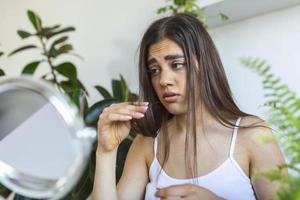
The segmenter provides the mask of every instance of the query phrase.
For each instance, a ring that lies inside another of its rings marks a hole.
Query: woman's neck
[[[221,125],[207,110],[203,105],[202,109],[200,108],[199,107],[196,111],[196,128],[197,130],[201,130],[209,128],[215,126]],[[175,131],[171,131],[174,133],[179,134],[186,134],[186,121],[187,113],[183,113],[185,114],[176,115],[170,120],[169,127],[173,129]],[[199,131],[200,134],[203,131]]]

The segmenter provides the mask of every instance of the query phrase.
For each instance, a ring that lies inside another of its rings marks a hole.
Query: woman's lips
[[[176,103],[174,102],[178,101],[180,95],[175,93],[165,93],[163,96],[163,98],[166,103]]]

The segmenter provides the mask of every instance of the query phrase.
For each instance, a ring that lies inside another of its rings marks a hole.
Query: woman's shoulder
[[[272,131],[272,130],[266,121],[256,116],[246,116],[241,119],[241,124],[240,122],[241,129],[240,127],[239,131],[244,139],[251,140],[251,142],[254,138],[259,137],[273,136]]]
[[[254,116],[246,116],[248,117],[243,117],[240,124],[242,128],[239,129],[240,134],[240,138],[247,149],[248,153],[249,153],[250,157],[255,157],[260,154],[272,154],[272,149],[276,148],[277,150],[278,146],[275,136],[272,131],[272,130],[266,121],[261,119],[261,118]]]
[[[135,138],[134,137],[134,141],[135,145],[140,145],[138,146],[146,147],[146,148],[153,145],[154,138],[146,136],[144,136],[141,134],[137,134]]]
[[[141,134],[137,134],[137,135],[134,140],[132,144],[135,150],[139,152],[139,153],[143,153],[147,162],[148,165],[151,161],[152,161],[154,153],[153,147],[154,143],[154,138],[146,136],[144,136]]]

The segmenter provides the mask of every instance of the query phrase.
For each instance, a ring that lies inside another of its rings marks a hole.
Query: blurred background
[[[70,0],[53,0],[49,1],[43,0],[28,0],[24,1],[12,0],[0,0],[0,11],[1,15],[0,22],[0,49],[7,53],[22,45],[29,43],[35,39],[28,38],[27,42],[20,39],[15,31],[19,29],[31,30],[32,27],[27,18],[26,13],[28,9],[33,10],[40,15],[45,25],[54,25],[58,23],[67,26],[74,26],[77,30],[69,35],[75,52],[84,58],[82,60],[76,57],[67,58],[77,65],[79,77],[90,93],[89,101],[94,102],[100,98],[93,86],[99,84],[109,89],[111,78],[118,78],[121,73],[132,91],[138,92],[137,75],[138,45],[145,30],[152,21],[160,17],[157,13],[157,9],[167,4],[165,0],[131,0],[121,1],[81,0],[74,1]],[[259,108],[262,104],[263,93],[259,77],[242,67],[238,59],[242,56],[260,57],[266,59],[271,66],[274,74],[278,75],[295,91],[300,94],[299,75],[300,71],[299,64],[300,28],[299,24],[300,8],[300,0],[254,0],[250,1],[244,0],[205,1],[198,0],[199,5],[206,5],[206,11],[208,29],[218,49],[228,76],[234,95],[238,103],[245,111],[260,115],[264,114]],[[0,60],[0,64],[8,76],[18,76],[25,64],[39,56],[39,54],[33,50],[7,58],[3,56]],[[228,21],[222,21],[218,15],[220,11],[229,17]],[[43,68],[38,68],[35,74],[43,74]]]

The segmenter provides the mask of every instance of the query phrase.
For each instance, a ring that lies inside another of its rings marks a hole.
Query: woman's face
[[[170,113],[175,115],[186,113],[186,63],[183,52],[180,46],[172,40],[165,38],[154,44],[149,47],[149,53],[147,62],[148,64],[148,69],[150,74],[153,87],[159,99],[164,106]]]

